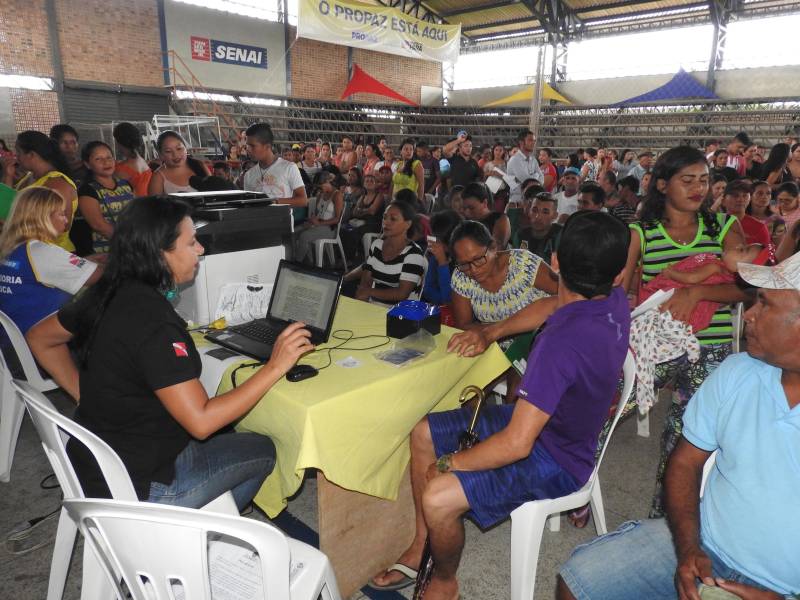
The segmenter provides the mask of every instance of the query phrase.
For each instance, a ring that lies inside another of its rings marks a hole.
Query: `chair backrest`
[[[0,311],[0,323],[5,331],[21,364],[25,378],[33,387],[41,391],[45,391],[55,389],[56,385],[52,380],[43,378],[40,373],[29,347],[21,331],[9,316]],[[12,376],[4,356],[0,353],[0,368],[3,372],[3,376],[11,379]]]
[[[595,478],[614,431],[623,413],[628,400],[633,390],[636,377],[636,366],[634,357],[629,348],[623,366],[623,386],[612,423],[605,440],[590,480]]]
[[[716,460],[717,451],[714,451],[705,463],[703,468],[701,481],[700,492],[700,497],[704,496],[705,487],[709,476],[715,464]]]
[[[86,446],[96,459],[113,498],[124,500],[137,500],[137,496],[127,471],[119,456],[100,438],[80,425],[58,412],[47,397],[26,382],[14,380],[12,384],[24,402],[41,440],[45,452],[58,480],[65,498],[84,498],[83,490],[66,451],[66,443],[70,437],[74,437]]]
[[[290,551],[287,538],[273,526],[250,519],[152,503],[125,502],[113,500],[72,499],[64,501],[64,508],[79,528],[109,577],[116,581],[115,574],[120,574],[135,600],[173,600],[173,585],[179,583],[183,588],[183,598],[190,600],[211,600],[213,588],[221,586],[229,589],[233,580],[238,588],[262,588],[262,595],[246,593],[246,597],[259,597],[268,600],[285,600],[289,598]],[[238,561],[254,564],[247,578],[235,566]],[[257,557],[238,544],[243,543],[255,550]],[[225,542],[218,541],[216,533],[224,536]]]

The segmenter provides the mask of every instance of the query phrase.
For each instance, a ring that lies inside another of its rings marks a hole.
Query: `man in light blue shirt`
[[[624,523],[617,532],[601,537],[576,550],[560,572],[558,598],[590,600],[666,599],[699,600],[706,594],[698,590],[698,584],[721,588],[745,600],[776,600],[800,594],[800,521],[795,514],[800,504],[800,292],[800,252],[774,268],[739,264],[739,274],[745,281],[759,288],[757,303],[744,315],[747,326],[747,352],[728,357],[706,380],[689,403],[683,418],[683,437],[670,458],[665,479],[667,520]],[[715,460],[700,501],[700,483],[703,466],[714,451]]]
[[[509,201],[513,203],[521,203],[522,199],[522,184],[529,179],[534,179],[544,184],[544,177],[539,164],[533,153],[535,147],[536,139],[532,131],[528,130],[523,130],[519,132],[517,139],[519,151],[510,158],[507,164],[507,174],[515,179],[515,185],[510,186],[510,192]]]

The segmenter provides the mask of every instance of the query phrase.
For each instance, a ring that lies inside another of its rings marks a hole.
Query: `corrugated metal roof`
[[[614,24],[618,23],[621,27],[617,32],[663,28],[672,26],[707,23],[711,20],[707,1],[699,0],[555,0],[563,11],[570,17],[570,34],[585,37],[615,33]],[[474,42],[486,37],[500,37],[504,34],[515,35],[525,33],[534,36],[545,34],[535,14],[538,0],[422,0],[421,5],[435,15],[451,23],[461,23],[465,37]],[[737,12],[740,17],[764,16],[800,12],[800,0],[742,0]],[[386,5],[391,0],[383,0]]]

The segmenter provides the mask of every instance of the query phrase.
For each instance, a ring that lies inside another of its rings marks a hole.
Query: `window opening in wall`
[[[40,90],[44,90],[49,91],[53,90],[53,80],[49,78],[19,75],[5,74],[0,74],[0,87],[5,87],[21,89]]]

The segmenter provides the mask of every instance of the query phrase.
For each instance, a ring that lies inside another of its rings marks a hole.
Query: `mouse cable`
[[[356,352],[373,350],[389,344],[391,340],[388,336],[375,334],[360,336],[355,336],[352,330],[343,330],[335,330],[330,336],[336,340],[340,340],[340,344],[326,348],[321,348],[313,352],[326,352],[328,361],[324,366],[316,367],[318,372],[331,366],[332,362],[332,352],[339,350],[347,350]],[[374,338],[380,338],[384,340],[377,344],[361,348],[345,347],[348,342],[363,340]],[[342,337],[344,333],[346,337]]]

